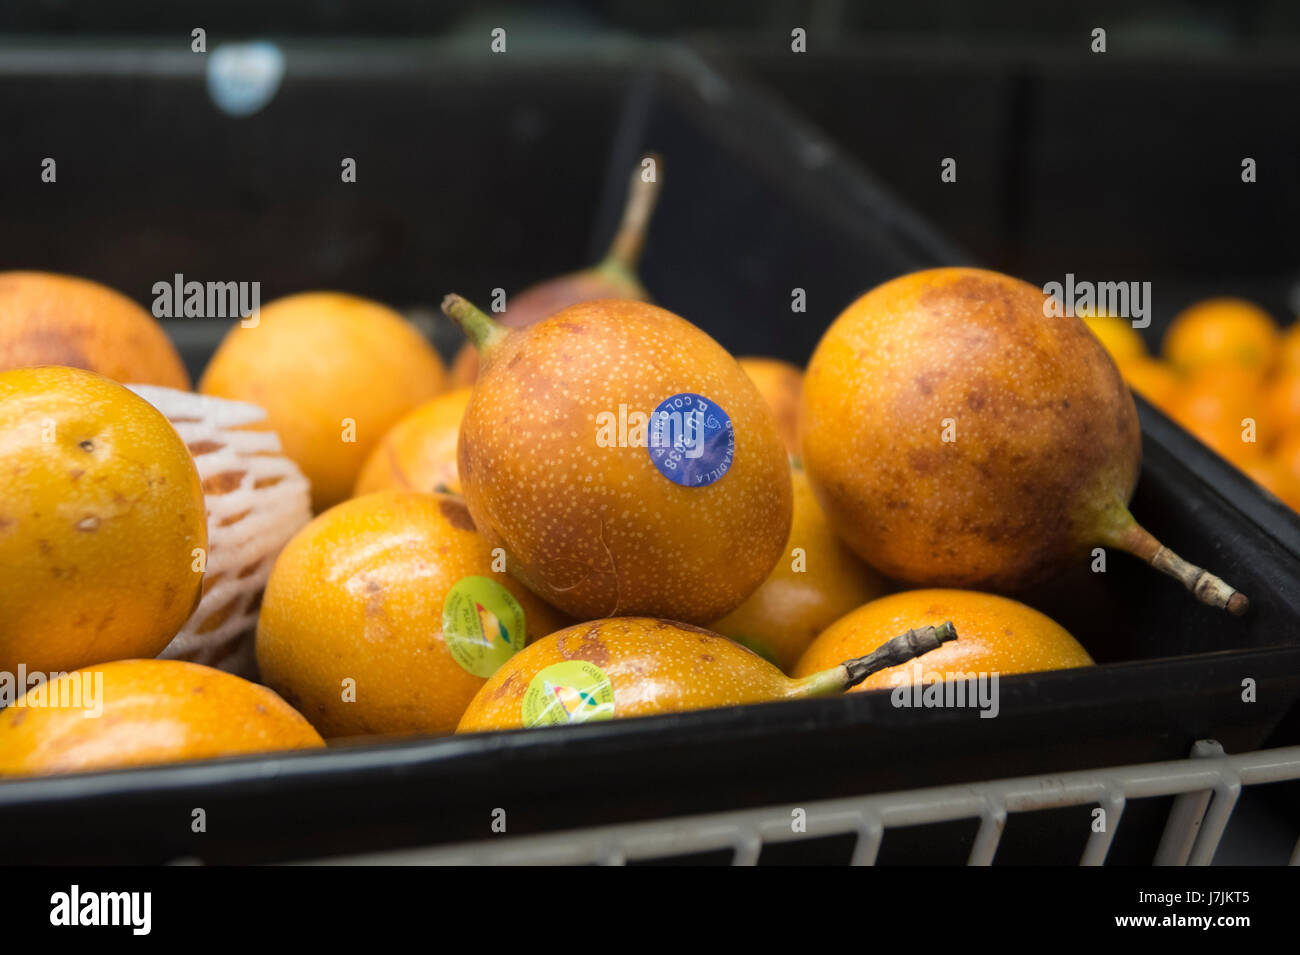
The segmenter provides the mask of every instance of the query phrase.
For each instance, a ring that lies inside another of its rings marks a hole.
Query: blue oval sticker
[[[651,415],[648,427],[647,444],[652,462],[663,475],[677,484],[690,487],[705,486],[720,480],[729,470],[734,457],[735,437],[732,422],[723,408],[705,397],[692,393],[680,393],[663,400]]]

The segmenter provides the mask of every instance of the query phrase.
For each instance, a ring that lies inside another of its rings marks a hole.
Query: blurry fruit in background
[[[1300,482],[1300,432],[1291,432],[1284,437],[1271,457]]]
[[[68,673],[42,687],[43,701],[37,703],[32,689],[23,700],[0,713],[0,775],[24,775],[81,772],[324,746],[323,741],[305,719],[268,688],[211,668],[177,660],[122,660]],[[49,705],[54,700],[77,702],[81,705]],[[103,708],[98,718],[86,718],[98,706]]]
[[[1270,417],[1259,379],[1254,371],[1232,363],[1222,363],[1203,367],[1189,377],[1171,406],[1171,416],[1206,445],[1231,462],[1240,465],[1257,459],[1276,436],[1276,429]],[[1250,421],[1254,421],[1254,441],[1246,440],[1251,434]]]
[[[464,504],[457,497],[391,490],[352,499],[324,512],[292,539],[277,560],[265,591],[255,647],[262,679],[298,708],[325,737],[371,734],[449,733],[454,729],[465,707],[495,669],[528,641],[552,632],[569,622],[501,569],[501,562],[476,530]]]
[[[1282,458],[1273,456],[1259,458],[1244,465],[1242,469],[1252,480],[1270,492],[1293,510],[1300,511],[1300,478],[1284,462]]]
[[[1107,315],[1088,315],[1081,316],[1089,329],[1096,335],[1112,358],[1121,366],[1127,361],[1145,358],[1149,354],[1141,334],[1134,328],[1129,320]]]
[[[183,625],[199,599],[202,576],[201,551],[207,544],[204,500],[194,462],[180,437],[162,414],[123,385],[88,371],[53,366],[0,372],[0,602],[0,673],[14,673],[19,665],[40,672],[69,670],[113,659],[157,655]]]
[[[805,649],[827,626],[851,610],[888,591],[889,585],[865,564],[836,536],[815,498],[801,467],[792,470],[793,520],[786,551],[762,585],[735,611],[713,624],[710,629],[742,643],[789,672]]]
[[[1097,315],[1083,314],[1081,319],[1115,361],[1126,383],[1130,389],[1140,394],[1149,402],[1167,413],[1179,389],[1179,377],[1167,364],[1150,356],[1144,340],[1129,320],[1105,314]]]
[[[1247,598],[1210,573],[1177,557],[1136,522],[1127,507],[1138,477],[1142,442],[1134,402],[1115,364],[1081,320],[1069,316],[1049,317],[1041,288],[981,268],[942,268],[902,276],[876,287],[851,304],[823,334],[806,371],[800,430],[804,468],[831,525],[863,559],[891,578],[926,585],[1016,591],[1046,579],[1103,545],[1127,551],[1182,582],[1200,601],[1241,614],[1249,607]]]
[[[362,469],[353,492],[354,497],[389,488],[399,488],[429,492],[441,489],[454,493],[461,492],[456,460],[460,424],[471,393],[471,388],[457,388],[423,404],[394,424],[374,448]]]
[[[1283,331],[1279,351],[1278,370],[1283,373],[1289,372],[1300,373],[1300,320],[1295,320]]]
[[[606,256],[594,266],[540,282],[508,298],[505,311],[494,318],[506,328],[521,328],[535,323],[571,305],[603,299],[626,299],[647,301],[651,298],[639,280],[637,268],[662,181],[662,158],[648,153],[638,163],[630,179],[620,224]],[[459,350],[453,362],[450,377],[451,387],[471,386],[478,376],[480,361],[478,350],[468,341]]]
[[[200,604],[159,656],[204,664],[254,678],[253,637],[264,587],[276,555],[294,534],[311,519],[309,483],[295,464],[282,455],[280,442],[274,432],[253,429],[266,419],[266,411],[253,405],[155,386],[128,386],[166,416],[187,446],[198,470],[207,514],[208,543]]]
[[[877,672],[854,688],[862,691],[912,684],[919,664],[923,681],[995,672],[1005,675],[1094,665],[1091,657],[1072,635],[1050,618],[1020,602],[1003,597],[971,591],[932,589],[901,592],[880,598],[848,614],[826,630],[806,651],[793,672],[796,677],[804,677],[825,667],[827,662],[868,653],[892,637],[900,621],[911,621],[913,626],[951,621],[960,637],[917,661]]]
[[[1282,434],[1300,430],[1300,370],[1282,372],[1274,376],[1266,385],[1265,404],[1267,415],[1278,432],[1279,442]]]
[[[188,391],[191,383],[179,355],[155,318],[130,298],[104,285],[72,276],[37,272],[4,272],[0,274],[0,370],[43,365],[57,365],[91,370],[120,382],[154,384]]]
[[[1138,357],[1119,362],[1121,373],[1130,387],[1162,410],[1201,441],[1291,506],[1296,506],[1300,475],[1293,482],[1283,456],[1274,454],[1300,426],[1300,322],[1279,333],[1268,313],[1244,299],[1218,298],[1199,303],[1179,313],[1165,335],[1164,348],[1170,363]],[[1174,371],[1175,362],[1185,373]]]
[[[799,453],[797,429],[799,406],[802,391],[803,373],[797,366],[781,360],[761,357],[744,357],[737,360],[753,382],[772,410],[778,429],[790,455],[796,457]]]
[[[1163,354],[1181,373],[1190,374],[1208,365],[1229,362],[1263,376],[1270,371],[1278,359],[1280,340],[1277,325],[1268,313],[1253,303],[1236,298],[1216,298],[1197,303],[1180,312],[1167,328],[1163,341]]]
[[[1134,358],[1119,363],[1119,368],[1122,376],[1132,391],[1142,395],[1147,401],[1168,415],[1175,403],[1182,387],[1181,380],[1165,362],[1150,358]]]
[[[582,623],[548,636],[512,657],[481,689],[463,715],[457,733],[570,724],[753,703],[837,695],[879,669],[934,652],[962,635],[946,624],[907,630],[872,657],[832,662],[824,671],[796,680],[746,648],[709,631],[663,619],[624,617]]]
[[[508,330],[454,294],[442,306],[483,353],[483,366],[464,416],[458,451],[458,469],[465,499],[485,540],[508,551],[510,571],[550,603],[580,619],[638,614],[706,624],[734,610],[763,582],[782,555],[790,531],[792,507],[789,458],[765,401],[733,357],[698,327],[663,309],[642,302],[610,300],[575,305],[524,329]]]
[[[263,307],[256,326],[235,325],[228,333],[203,374],[199,388],[203,393],[255,404],[268,410],[267,426],[279,435],[286,455],[300,467],[311,483],[313,507],[319,511],[349,496],[369,452],[398,419],[445,388],[445,370],[436,352],[402,316],[382,304],[342,293],[316,292],[284,297]]]

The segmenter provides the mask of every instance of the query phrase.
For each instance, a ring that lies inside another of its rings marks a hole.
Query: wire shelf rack
[[[1074,806],[1094,806],[1092,830],[1079,862],[1090,867],[1104,864],[1129,799],[1175,796],[1153,863],[1157,865],[1210,865],[1244,786],[1300,780],[1300,745],[1227,756],[1217,742],[1203,739],[1195,744],[1188,759],[874,794],[865,796],[614,825],[527,836],[502,835],[488,840],[317,860],[318,864],[401,865],[620,865],[635,861],[662,860],[703,852],[730,851],[732,865],[756,865],[764,845],[832,836],[856,836],[851,865],[874,865],[887,829],[976,818],[980,824],[966,864],[992,865],[1009,814]],[[1291,853],[1290,865],[1300,865],[1300,841]]]

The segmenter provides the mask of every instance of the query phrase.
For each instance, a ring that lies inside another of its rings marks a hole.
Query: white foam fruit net
[[[311,519],[309,482],[295,464],[282,455],[280,440],[273,431],[248,429],[266,418],[265,410],[255,405],[149,385],[129,385],[130,389],[167,416],[189,449],[201,479],[207,514],[208,545],[202,599],[191,617],[159,656],[201,663],[249,677],[255,676],[253,636],[262,594],[276,556],[294,534]]]

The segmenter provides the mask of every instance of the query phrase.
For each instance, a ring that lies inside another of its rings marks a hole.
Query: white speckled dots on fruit
[[[663,309],[636,301],[607,300],[573,306],[541,323],[510,334],[486,362],[462,424],[458,462],[466,500],[483,536],[508,551],[511,570],[551,603],[579,617],[644,614],[696,622],[713,621],[738,605],[761,583],[782,552],[791,519],[791,490],[786,454],[767,406],[736,361],[703,331]],[[598,415],[627,409],[649,414],[667,397],[687,392],[699,394],[723,407],[735,428],[735,454],[729,471],[713,484],[682,487],[658,472],[645,446],[602,447],[598,441]]]

